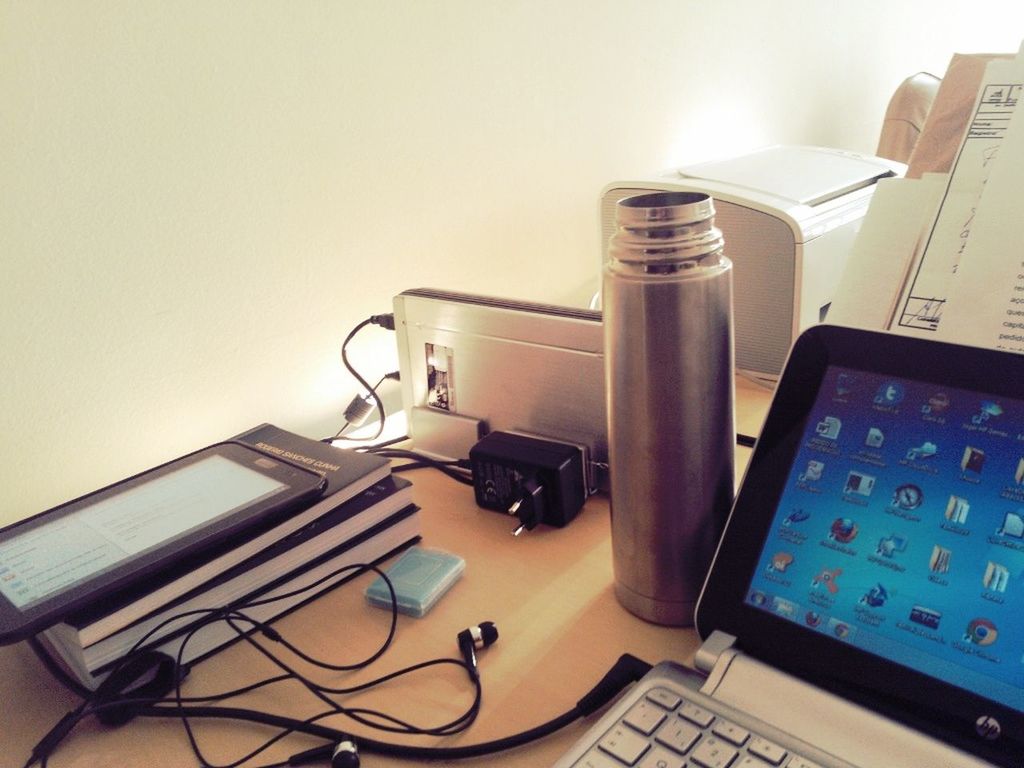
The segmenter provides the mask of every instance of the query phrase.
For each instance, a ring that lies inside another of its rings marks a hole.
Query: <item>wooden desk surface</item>
[[[546,721],[570,709],[625,651],[653,663],[668,657],[689,664],[699,642],[693,630],[659,627],[635,618],[620,606],[613,595],[607,499],[592,497],[577,520],[563,530],[540,528],[514,539],[511,518],[476,508],[471,491],[432,469],[411,473],[416,501],[423,508],[423,545],[445,549],[466,558],[466,574],[424,619],[401,617],[394,646],[367,671],[323,677],[344,686],[432,658],[457,656],[456,633],[485,619],[497,623],[500,641],[479,654],[484,696],[480,717],[468,732],[445,740],[444,744],[471,744],[511,735]],[[53,680],[24,643],[0,649],[0,768],[23,766],[33,746],[78,700]],[[385,635],[390,614],[366,605],[361,594],[370,576],[346,584],[274,624],[288,638],[318,657],[345,663],[367,656]],[[113,730],[89,721],[78,727],[51,758],[50,768],[109,768],[113,766],[193,766],[197,764],[178,720],[139,720]],[[438,724],[462,712],[473,695],[461,669],[448,670],[428,672],[346,700],[425,725]],[[238,643],[196,666],[185,688],[185,695],[208,694],[273,674],[272,667],[245,643]],[[211,763],[229,763],[260,742],[268,732],[247,725],[199,722],[194,726],[201,745]],[[539,743],[495,757],[457,762],[461,765],[543,766],[551,764],[590,724],[582,721]],[[232,704],[291,714],[319,712],[312,698],[291,685]],[[770,395],[753,384],[737,382],[737,423],[740,432],[757,435]],[[315,745],[312,740],[296,737],[248,765],[263,765]],[[362,752],[365,768],[410,763]],[[749,450],[737,449],[737,475],[743,471]],[[337,720],[337,726],[360,734],[359,726]]]

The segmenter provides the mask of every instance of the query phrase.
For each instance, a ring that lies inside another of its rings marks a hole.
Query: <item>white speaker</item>
[[[803,329],[824,319],[878,179],[904,174],[904,165],[880,158],[818,147],[774,146],[728,159],[690,166],[647,178],[609,183],[600,194],[602,265],[607,258],[607,244],[615,229],[615,204],[623,198],[653,191],[691,191],[708,193],[715,201],[716,224],[724,234],[726,254],[734,263],[734,321],[737,370],[758,379],[776,381],[792,343]]]

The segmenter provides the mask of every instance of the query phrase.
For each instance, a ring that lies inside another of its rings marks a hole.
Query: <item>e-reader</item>
[[[22,640],[61,620],[69,614],[151,574],[171,568],[186,556],[193,556],[261,524],[270,522],[323,493],[324,479],[318,474],[235,442],[223,442],[204,448],[19,522],[0,530],[0,644]]]

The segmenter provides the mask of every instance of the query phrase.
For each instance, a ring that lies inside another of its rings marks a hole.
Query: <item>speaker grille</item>
[[[716,202],[716,222],[725,238],[725,253],[734,263],[734,314],[736,345],[736,364],[739,369],[776,377],[780,373],[792,341],[795,268],[795,243],[790,226],[773,216],[732,203]]]

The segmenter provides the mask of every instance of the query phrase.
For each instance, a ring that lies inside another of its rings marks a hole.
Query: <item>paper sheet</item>
[[[879,183],[828,314],[828,322],[869,328],[1024,353],[1024,111],[1014,119],[1024,87],[1024,45],[1017,54],[968,57],[971,70],[954,89],[960,99],[974,99],[971,109],[951,96],[944,115],[963,114],[967,124],[950,172]],[[942,128],[948,138],[959,134],[947,119]],[[976,72],[983,59],[988,61],[983,77]],[[976,97],[966,82],[978,83]]]
[[[989,176],[972,225],[969,240],[956,277],[955,291],[940,328],[939,339],[1024,353],[1024,185],[1024,115],[1012,123],[998,152],[998,161]],[[1016,85],[1015,94],[1021,94],[1021,85]]]
[[[1000,164],[1024,78],[1024,57],[1018,55],[1015,59],[993,61],[988,66],[980,88],[971,120],[941,200],[941,206],[921,251],[911,268],[899,299],[891,329],[904,334],[934,337],[957,290],[958,273],[976,227],[975,222],[983,192],[995,168]],[[975,251],[971,258],[979,258]]]
[[[888,329],[899,297],[893,286],[902,286],[926,232],[933,222],[937,207],[947,183],[946,174],[927,174],[921,179],[883,179],[878,183],[828,313],[829,323],[873,329]]]
[[[919,136],[908,161],[907,178],[920,178],[926,173],[940,172],[947,173],[951,170],[973,110],[976,98],[988,64],[995,59],[1013,59],[1015,54],[968,54],[958,53],[953,55],[944,74]]]

